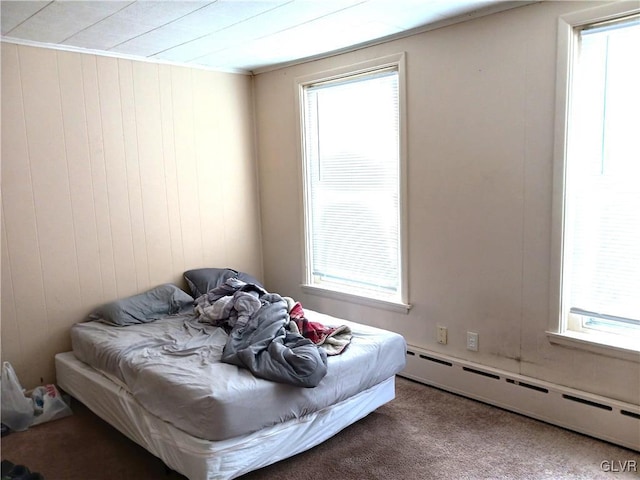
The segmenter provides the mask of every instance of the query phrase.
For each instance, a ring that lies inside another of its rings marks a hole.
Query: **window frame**
[[[590,331],[570,325],[570,320],[563,315],[563,293],[567,279],[563,275],[563,255],[565,236],[565,198],[567,147],[571,104],[571,89],[573,78],[573,67],[576,57],[577,29],[589,25],[613,20],[640,13],[640,8],[637,2],[617,2],[580,11],[561,16],[558,20],[555,127],[553,170],[552,224],[550,282],[550,318],[547,333],[550,342],[556,344],[585,350],[607,356],[640,362],[640,346],[636,340],[618,334],[599,331]]]
[[[300,205],[302,205],[301,240],[303,251],[302,278],[301,289],[306,293],[401,313],[407,313],[410,309],[408,290],[408,270],[407,199],[407,167],[405,63],[405,52],[298,77],[294,79],[296,111],[298,118],[297,126],[299,175],[301,188],[300,193]],[[399,181],[400,223],[399,238],[400,260],[399,290],[397,298],[385,299],[366,295],[362,292],[330,288],[312,284],[311,279],[310,248],[308,208],[307,163],[305,157],[304,122],[304,88],[309,85],[337,80],[376,71],[385,68],[395,68],[398,73],[399,103]]]

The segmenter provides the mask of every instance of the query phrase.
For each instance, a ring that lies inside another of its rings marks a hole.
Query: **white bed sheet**
[[[57,379],[59,386],[125,435],[161,459],[171,468],[194,480],[224,480],[231,479],[297,454],[323,442],[351,424],[393,399],[395,395],[395,375],[390,378],[334,405],[279,424],[264,428],[256,432],[220,441],[209,441],[194,437],[151,414],[141,406],[126,388],[113,382],[104,375],[77,359],[71,351],[55,356]]]
[[[317,387],[308,389],[281,384],[256,378],[247,370],[219,362],[226,337],[224,330],[180,318],[162,319],[151,323],[120,328],[92,322],[75,325],[72,329],[72,346],[77,358],[97,369],[120,380],[140,405],[153,414],[196,437],[214,441],[237,437],[311,413],[347,399],[393,376],[405,367],[406,345],[403,337],[395,333],[346,321],[307,310],[307,319],[327,325],[349,325],[354,333],[351,343],[341,355],[329,357],[327,374]]]

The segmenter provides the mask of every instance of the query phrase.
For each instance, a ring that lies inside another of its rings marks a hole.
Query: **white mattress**
[[[122,383],[140,405],[150,412],[192,436],[213,441],[219,441],[244,435],[319,411],[329,406],[343,401],[392,377],[404,368],[406,347],[403,337],[392,332],[354,323],[306,310],[307,319],[327,325],[349,325],[354,333],[351,345],[340,355],[328,358],[328,374],[317,387],[308,389],[281,384],[256,378],[247,370],[219,362],[226,337],[223,330],[196,322],[187,317],[163,319],[151,323],[126,327],[114,327],[95,322],[77,324],[72,329],[72,346],[77,358]]]
[[[82,402],[95,413],[131,439],[161,459],[171,468],[185,475],[191,480],[224,480],[231,479],[297,454],[323,442],[348,426],[394,398],[395,376],[390,378],[330,407],[248,434],[220,441],[209,441],[193,437],[146,411],[123,386],[117,384],[76,358],[72,352],[55,355],[57,382],[62,389]]]

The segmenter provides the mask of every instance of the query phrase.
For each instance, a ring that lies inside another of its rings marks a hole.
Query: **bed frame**
[[[55,360],[58,385],[119,431],[164,461],[167,466],[193,480],[225,480],[234,478],[305,451],[325,441],[395,397],[395,376],[390,377],[378,384],[343,401],[308,415],[266,428],[253,433],[221,441],[210,441],[194,437],[149,413],[134,399],[125,386],[109,378],[76,358],[72,352],[57,354]]]

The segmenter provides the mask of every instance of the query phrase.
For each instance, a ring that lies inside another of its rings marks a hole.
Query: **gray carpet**
[[[604,471],[601,462],[613,462],[614,469],[621,470],[618,462],[636,462],[640,471],[639,453],[398,377],[396,399],[312,450],[243,476],[243,480],[281,480],[286,477],[301,480],[334,479],[346,480],[387,479],[419,480],[440,479],[617,479],[640,478],[640,472]],[[2,438],[2,458],[23,464],[43,474],[46,480],[185,479],[181,475],[166,470],[162,462],[148,453],[91,413],[83,405],[74,402],[74,415]]]

